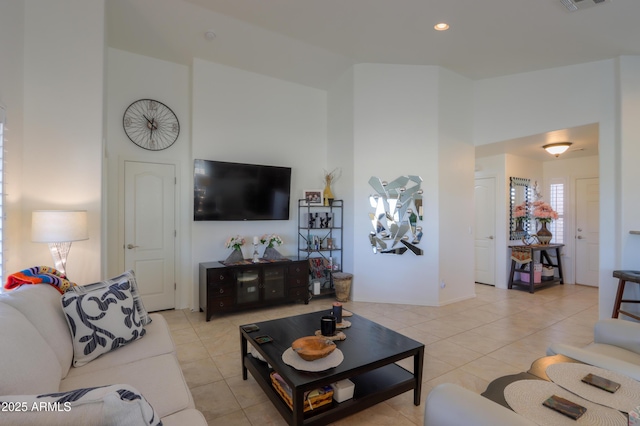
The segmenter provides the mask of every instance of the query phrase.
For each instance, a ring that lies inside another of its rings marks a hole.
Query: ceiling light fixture
[[[443,23],[439,23],[434,26],[434,29],[438,31],[444,31],[449,29],[449,25],[447,23],[441,22]]]
[[[549,153],[557,157],[561,154],[568,150],[568,148],[573,144],[570,142],[558,142],[560,143],[555,143],[544,145],[543,148],[544,149]]]

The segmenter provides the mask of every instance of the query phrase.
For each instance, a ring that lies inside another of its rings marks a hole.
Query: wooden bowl
[[[336,346],[334,342],[322,336],[307,336],[298,339],[293,342],[291,346],[294,352],[295,352],[303,359],[307,361],[312,361],[326,357],[336,349]]]

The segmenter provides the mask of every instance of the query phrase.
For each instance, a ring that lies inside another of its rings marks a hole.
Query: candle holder
[[[252,262],[255,263],[259,263],[259,255],[257,247],[258,247],[258,244],[254,243],[253,246],[254,248]]]

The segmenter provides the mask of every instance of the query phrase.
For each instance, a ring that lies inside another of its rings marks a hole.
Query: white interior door
[[[495,178],[477,178],[475,184],[475,281],[484,284],[495,285]]]
[[[576,225],[575,240],[576,244],[575,279],[576,284],[580,284],[592,286],[598,286],[599,280],[599,178],[576,179]]]
[[[124,205],[125,237],[124,241],[125,261],[125,268],[134,270],[142,299],[146,309],[152,311],[175,308],[175,166],[170,164],[161,164],[129,161],[125,161],[125,200]]]

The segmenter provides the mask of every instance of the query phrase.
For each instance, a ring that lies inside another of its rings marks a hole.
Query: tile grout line
[[[404,305],[400,307],[393,305],[387,306],[381,303],[352,302],[351,310],[358,313],[358,308],[364,312],[363,316],[368,317],[375,315],[380,315],[395,323],[404,325],[399,330],[413,328],[419,333],[431,334],[414,326],[437,320],[445,322],[447,317],[475,311],[490,312],[487,308],[494,304],[501,304],[507,306],[518,306],[517,311],[486,322],[475,324],[474,327],[462,330],[446,337],[442,337],[432,334],[437,340],[424,345],[427,346],[443,342],[453,337],[475,330],[484,326],[498,328],[503,326],[498,321],[508,321],[517,315],[529,312],[535,316],[535,312],[529,310],[541,307],[552,310],[560,308],[547,306],[578,295],[581,295],[581,303],[588,303],[590,289],[573,287],[571,291],[563,289],[554,290],[557,292],[562,291],[562,294],[552,294],[552,298],[533,304],[527,297],[522,297],[516,293],[501,293],[505,291],[510,292],[518,290],[486,289],[476,292],[476,296],[483,296],[482,302],[466,308],[450,308],[456,304],[447,305],[452,312],[444,313],[440,316],[428,317],[423,313],[413,311],[425,307],[414,305]],[[327,303],[332,299],[318,299],[305,306],[288,305],[278,310],[279,315],[274,315],[274,310],[270,309],[262,311],[250,311],[231,315],[226,318],[212,318],[211,322],[202,321],[202,313],[194,311],[170,311],[163,313],[168,321],[175,317],[174,321],[184,321],[187,325],[183,328],[172,328],[172,332],[189,329],[194,332],[196,340],[186,342],[175,346],[188,345],[196,342],[204,347],[203,339],[207,339],[205,329],[217,319],[224,319],[226,324],[216,323],[216,327],[220,327],[220,334],[237,333],[237,324],[244,323],[242,318],[263,318],[255,321],[262,321],[273,318],[294,315],[306,312],[314,312],[325,309],[319,307],[320,303]],[[562,323],[578,315],[588,316],[588,311],[597,306],[597,292],[594,293],[594,302],[571,314],[563,314],[562,318],[557,319],[541,328],[528,331],[513,341],[504,341],[493,339],[500,343],[500,346],[487,353],[477,352],[480,356],[456,366],[452,365],[435,357],[438,361],[450,366],[452,369],[432,377],[423,383],[424,388],[430,388],[429,383],[447,374],[455,373],[462,374],[467,377],[472,376],[480,383],[488,381],[472,373],[467,372],[461,368],[485,357],[492,358],[500,363],[507,364],[515,369],[520,368],[491,355],[511,345],[520,342],[526,346],[526,339],[534,335],[549,330],[553,330],[553,326],[563,326]],[[240,399],[243,395],[236,395],[229,380],[237,378],[240,373],[226,376],[220,371],[221,366],[216,362],[216,358],[225,357],[232,357],[235,353],[239,354],[239,350],[223,352],[218,356],[213,355],[205,348],[207,356],[201,359],[209,360],[218,371],[220,379],[189,388],[193,391],[223,380],[240,409],[223,415],[237,414],[241,410],[246,421],[253,425],[251,420],[250,409],[264,403],[269,404],[268,399],[259,401],[255,404],[242,407]],[[421,322],[408,324],[404,323],[402,319],[395,319],[402,316],[402,312],[424,317],[425,321]],[[421,424],[401,411],[394,408],[391,404],[387,404],[405,419],[414,424]],[[366,423],[357,423],[358,415],[354,415],[340,422],[340,424],[347,423],[356,425]],[[426,307],[429,315],[436,314],[441,307]],[[588,319],[576,321],[575,327],[590,320]],[[282,420],[274,409],[275,415],[279,417],[274,420],[278,425]],[[449,343],[465,348],[465,346],[457,342],[449,341]],[[499,298],[488,300],[491,294],[495,294]],[[492,339],[478,333],[481,339]],[[457,303],[463,304],[474,299],[468,299]],[[386,310],[389,314],[397,317],[391,317],[384,313]],[[173,312],[181,312],[181,315],[174,315]],[[597,309],[593,317],[597,318]],[[200,335],[196,329],[202,329]],[[352,419],[356,423],[351,423],[348,419]],[[513,297],[499,297],[507,295]],[[565,326],[574,326],[569,323]],[[216,420],[210,418],[209,422]],[[530,296],[536,296],[537,292]],[[470,318],[470,324],[474,320]],[[426,363],[425,369],[429,367]],[[473,351],[473,347],[468,349]],[[545,356],[544,352],[540,356]]]

